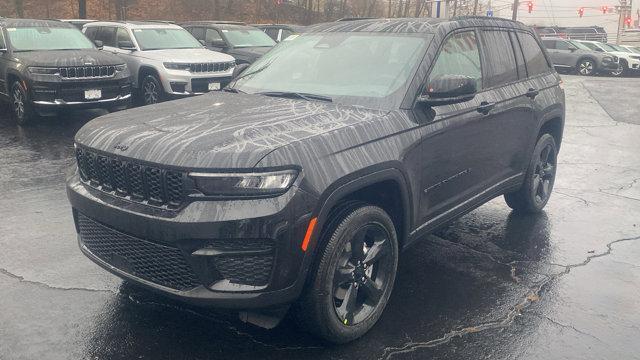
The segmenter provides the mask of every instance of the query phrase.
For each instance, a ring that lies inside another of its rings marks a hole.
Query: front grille
[[[186,261],[181,251],[177,248],[169,246],[156,244],[145,240],[122,233],[97,222],[79,213],[77,219],[81,241],[91,253],[103,261],[120,270],[137,277],[163,286],[182,291],[192,289],[200,284],[190,265]]]
[[[113,195],[149,205],[174,209],[181,206],[185,198],[184,181],[186,173],[168,170],[141,164],[136,162],[103,155],[78,147],[75,152],[81,180],[86,184],[96,189]]]
[[[227,71],[231,68],[235,66],[235,62],[220,62],[218,63],[193,63],[189,64],[189,68],[192,73],[200,73],[221,72]]]
[[[63,67],[59,68],[59,73],[61,78],[68,79],[77,79],[100,78],[106,78],[113,77],[116,72],[115,66],[84,66],[80,67]]]

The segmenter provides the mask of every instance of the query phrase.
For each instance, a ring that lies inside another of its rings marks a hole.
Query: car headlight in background
[[[604,56],[602,59],[603,61],[608,62],[612,62],[613,60],[613,58],[609,56]]]
[[[219,173],[197,172],[188,173],[195,182],[196,188],[201,191],[204,195],[212,196],[249,197],[254,196],[277,195],[286,192],[294,182],[298,175],[298,171],[292,169],[272,172],[242,173]]]
[[[164,67],[171,70],[190,70],[190,64],[180,63],[176,63],[167,62],[163,63]]]
[[[636,60],[640,60],[640,56],[631,56],[629,57]]]
[[[59,68],[45,67],[29,67],[28,70],[31,74],[42,75],[55,75],[59,74]]]
[[[122,72],[127,70],[127,65],[125,64],[115,65],[115,70],[119,72]]]

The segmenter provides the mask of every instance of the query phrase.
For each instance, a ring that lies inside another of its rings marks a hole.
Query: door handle
[[[539,90],[538,90],[534,88],[530,88],[526,94],[525,95],[530,98],[533,99],[539,94]]]
[[[484,114],[482,115],[486,115],[495,107],[495,103],[491,103],[484,101],[478,106],[477,110],[478,112]]]

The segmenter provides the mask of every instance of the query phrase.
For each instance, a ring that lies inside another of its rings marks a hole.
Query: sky
[[[520,0],[521,5],[519,6],[518,19],[528,25],[548,25],[571,26],[589,26],[596,25],[604,27],[609,34],[616,34],[618,25],[618,14],[614,12],[605,15],[601,12],[600,7],[606,5],[612,9],[620,2],[617,0],[532,0],[534,5],[532,13],[528,13],[527,6],[528,0]],[[511,9],[510,4],[513,4],[513,0],[492,0],[492,4],[493,8],[505,8],[499,12],[501,17],[510,17],[511,13]],[[633,0],[633,16],[634,20],[638,20],[637,11],[640,7],[640,0]],[[583,18],[578,17],[578,8],[585,7],[585,12]]]

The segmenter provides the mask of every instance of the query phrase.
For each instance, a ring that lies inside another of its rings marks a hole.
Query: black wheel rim
[[[15,85],[13,88],[12,96],[13,98],[13,106],[14,112],[16,116],[18,119],[22,119],[24,117],[25,111],[25,104],[24,106],[25,100],[24,95],[19,86]]]
[[[589,75],[593,72],[594,68],[594,66],[592,62],[587,60],[580,63],[579,68],[579,72],[583,75]]]
[[[152,81],[146,81],[146,82],[143,89],[144,91],[144,99],[146,104],[154,104],[158,102],[158,89],[156,83]]]
[[[368,318],[379,306],[393,274],[393,266],[392,247],[389,234],[383,226],[373,222],[358,229],[350,240],[346,242],[339,256],[333,280],[333,299],[335,311],[341,323],[350,326],[360,323]]]
[[[532,194],[537,205],[538,204],[542,204],[546,202],[550,196],[555,177],[556,167],[556,163],[554,147],[550,144],[547,144],[540,153],[540,156],[535,166],[532,184]]]

